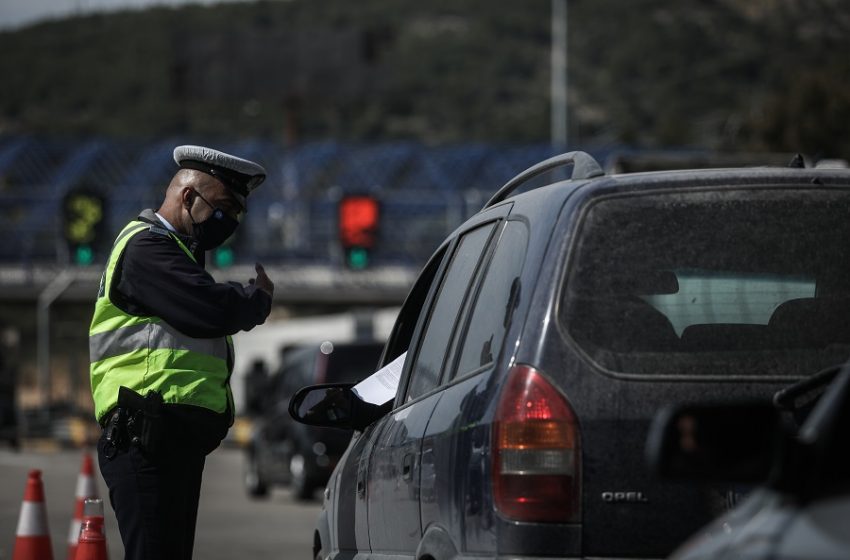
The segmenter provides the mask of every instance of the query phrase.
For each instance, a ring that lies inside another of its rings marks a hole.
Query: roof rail
[[[590,155],[582,151],[575,151],[558,155],[538,163],[522,172],[509,181],[495,193],[483,208],[487,208],[502,201],[518,187],[532,178],[557,167],[573,164],[574,169],[570,180],[577,180],[594,178],[605,174],[598,162]]]

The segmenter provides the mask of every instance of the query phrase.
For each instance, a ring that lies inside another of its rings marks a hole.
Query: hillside
[[[0,34],[0,133],[38,133],[152,138],[175,134],[284,137],[291,141],[329,137],[359,141],[406,137],[432,143],[465,141],[540,142],[549,136],[550,0],[433,0],[427,3],[408,0],[263,0],[255,2],[132,11],[73,18]],[[575,142],[621,142],[644,146],[692,145],[731,149],[801,151],[829,157],[850,157],[850,137],[843,131],[850,118],[850,10],[842,0],[680,0],[569,0],[569,88],[571,136]]]

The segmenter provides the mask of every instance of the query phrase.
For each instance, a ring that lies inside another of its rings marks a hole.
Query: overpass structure
[[[68,418],[82,418],[85,425],[90,419],[91,400],[88,389],[88,327],[102,272],[102,266],[60,266],[44,264],[28,266],[0,264],[0,349],[6,364],[0,372],[0,381],[12,383],[21,415],[20,434],[48,434],[58,430],[63,433],[53,436],[65,441]],[[238,412],[242,407],[243,377],[254,361],[261,360],[274,370],[278,364],[280,352],[286,345],[317,343],[324,340],[339,342],[358,339],[386,340],[398,309],[419,271],[413,266],[385,266],[356,271],[328,265],[271,265],[265,268],[275,284],[273,312],[266,323],[234,336],[237,351],[232,384]],[[245,283],[256,274],[252,265],[237,265],[210,271],[217,280]]]
[[[275,284],[274,305],[294,308],[305,307],[343,308],[354,306],[377,306],[398,305],[403,301],[418,272],[418,267],[401,265],[376,267],[363,270],[349,270],[338,266],[318,264],[298,265],[273,264],[264,265],[269,276]],[[74,304],[94,304],[103,266],[64,266],[45,264],[26,266],[0,263],[0,302],[36,303],[47,294],[52,301]],[[253,265],[236,265],[231,267],[209,270],[219,282],[233,281],[243,283],[256,276]]]

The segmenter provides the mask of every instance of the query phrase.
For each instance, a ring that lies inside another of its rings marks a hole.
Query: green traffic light
[[[90,245],[81,245],[76,248],[74,258],[74,262],[79,265],[87,266],[92,264],[94,259],[94,255],[93,250]]]
[[[215,250],[214,257],[214,261],[216,266],[220,268],[231,267],[234,263],[234,253],[231,247],[220,247]]]
[[[362,270],[368,266],[369,256],[368,251],[364,248],[356,247],[350,249],[348,253],[348,264],[351,269]]]

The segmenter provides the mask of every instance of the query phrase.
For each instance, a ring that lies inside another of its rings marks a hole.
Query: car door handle
[[[413,454],[407,454],[403,456],[402,465],[402,471],[403,479],[408,480],[412,479],[413,468],[414,456]]]

